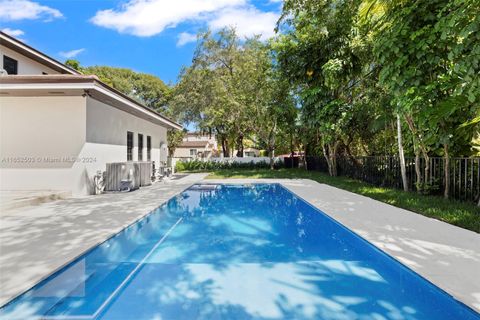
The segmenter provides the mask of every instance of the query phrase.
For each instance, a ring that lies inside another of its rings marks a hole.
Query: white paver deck
[[[167,184],[158,184],[129,194],[108,194],[99,196],[65,200],[12,212],[0,217],[0,305],[27,289],[91,247],[107,238],[146,214],[190,185],[201,180],[205,175],[195,174]],[[235,183],[275,182],[280,183],[330,216],[349,228],[472,308],[480,312],[480,234],[463,229],[336,188],[309,180],[257,179],[232,179],[228,180],[208,180],[208,182]]]

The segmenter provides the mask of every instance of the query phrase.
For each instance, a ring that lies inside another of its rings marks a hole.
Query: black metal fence
[[[354,159],[343,157],[337,158],[337,168],[339,176],[347,176],[356,179],[361,180],[374,185],[401,189],[403,188],[400,167],[400,162],[399,157],[389,156],[371,156],[369,157],[358,157]],[[480,194],[480,158],[450,158],[450,197],[453,198],[466,201],[478,201]],[[444,158],[438,157],[432,157],[430,160],[430,171],[426,181],[429,185],[428,193],[442,195],[445,187]],[[409,186],[409,190],[416,190],[415,157],[406,157],[406,169]],[[324,157],[307,157],[307,166],[308,170],[315,170],[324,172],[328,172],[328,166]],[[420,166],[423,178],[425,166],[425,161],[422,157],[420,160]]]

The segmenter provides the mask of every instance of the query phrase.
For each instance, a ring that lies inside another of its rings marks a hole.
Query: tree
[[[221,144],[225,156],[229,156],[229,150],[232,146],[237,149],[237,156],[243,156],[243,145],[245,139],[250,139],[263,146],[267,149],[271,159],[272,168],[277,135],[286,121],[294,121],[296,110],[290,92],[288,83],[281,78],[276,66],[272,50],[269,44],[262,42],[256,37],[242,40],[237,35],[234,28],[226,28],[215,34],[208,32],[199,35],[196,49],[191,66],[182,71],[179,82],[173,93],[172,106],[185,122],[195,122],[200,129],[215,132]]]
[[[211,70],[190,67],[183,70],[180,77],[180,80],[174,90],[171,102],[171,106],[176,114],[178,114],[181,120],[186,123],[195,123],[199,128],[215,132],[218,139],[222,147],[223,155],[229,157],[231,130],[227,100],[225,90],[220,81]]]
[[[320,149],[326,159],[330,175],[337,175],[337,166],[336,161],[339,149],[347,138],[349,125],[354,119],[352,115],[355,109],[360,105],[353,89],[352,83],[358,82],[363,70],[362,57],[364,48],[356,36],[355,23],[360,1],[342,1],[286,0],[284,6],[279,28],[285,27],[285,34],[280,36],[275,46],[278,53],[278,61],[284,75],[296,89],[302,101],[302,119],[304,125],[311,132],[308,136],[312,145],[311,149],[314,153]]]
[[[228,157],[230,147],[234,146],[237,150],[237,156],[243,156],[244,139],[254,138],[267,147],[273,163],[273,157],[275,146],[275,138],[283,120],[282,116],[283,108],[288,105],[289,95],[288,84],[280,82],[274,71],[274,63],[269,45],[261,42],[257,37],[242,40],[238,37],[234,28],[226,28],[215,34],[208,32],[199,35],[196,49],[191,66],[182,71],[179,82],[174,91],[172,105],[183,121],[196,123],[200,129],[215,132],[222,146],[224,155]]]
[[[171,90],[162,80],[155,76],[142,73],[137,73],[129,69],[103,66],[93,66],[89,67],[83,68],[85,74],[95,74],[100,80],[135,99],[146,106],[156,111],[164,114],[168,112],[167,104],[168,102]]]
[[[401,121],[400,116],[397,112],[397,136],[399,152],[400,166],[401,171],[402,183],[404,191],[408,191],[409,189],[408,185],[408,181],[406,173],[406,168],[404,152],[403,147],[403,139]]]
[[[453,145],[467,146],[471,140],[473,132],[455,130],[459,125],[469,119],[477,108],[480,96],[479,61],[480,48],[478,31],[480,27],[480,5],[478,1],[464,0],[453,1],[443,0],[419,1],[407,0],[391,3],[388,7],[375,38],[375,52],[382,67],[380,74],[380,81],[392,94],[394,98],[393,103],[398,106],[414,138],[416,155],[421,152],[426,164],[423,179],[419,174],[417,187],[419,191],[429,187],[429,157],[434,150],[442,146],[445,159],[445,197],[448,197],[450,152]]]
[[[70,59],[65,61],[65,65],[66,65],[73,69],[82,73],[84,72],[84,68],[81,66],[79,61],[74,59]]]
[[[176,149],[181,145],[186,134],[186,129],[182,129],[184,130],[168,130],[167,133],[168,149],[169,157],[173,157]]]
[[[260,144],[264,146],[270,159],[270,168],[274,169],[274,161],[275,151],[277,147],[279,133],[283,130],[288,130],[295,123],[297,112],[294,99],[290,92],[290,87],[287,81],[281,75],[275,62],[275,56],[269,44],[264,44],[256,40],[254,40],[245,45],[249,47],[248,54],[252,55],[251,60],[256,62],[251,70],[249,77],[251,80],[252,91],[254,99],[252,102],[255,131],[254,135],[259,139]]]

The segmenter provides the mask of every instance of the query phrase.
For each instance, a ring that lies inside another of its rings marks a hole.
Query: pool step
[[[215,184],[194,184],[189,188],[190,190],[207,191],[213,191],[217,189],[221,185]]]
[[[45,319],[62,315],[67,319],[70,317],[81,317],[93,315],[102,304],[117,287],[134,267],[137,264],[129,263],[120,263],[115,267],[105,272],[95,272],[89,275],[87,281],[83,283],[59,300],[52,306],[50,308]],[[81,285],[84,285],[84,297],[70,294],[78,290]],[[94,295],[96,299],[91,299]]]

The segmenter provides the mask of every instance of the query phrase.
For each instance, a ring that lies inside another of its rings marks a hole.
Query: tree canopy
[[[186,122],[195,122],[202,130],[216,133],[225,156],[229,156],[232,149],[237,149],[237,156],[243,156],[244,140],[248,138],[267,150],[272,160],[276,146],[276,136],[296,120],[296,107],[289,86],[274,63],[273,51],[269,43],[260,42],[259,38],[240,39],[234,28],[226,28],[215,34],[208,31],[199,36],[197,46],[191,66],[183,70],[173,94],[171,108]]]
[[[470,156],[476,154],[475,143],[478,136],[480,57],[480,2],[473,0],[404,0],[400,1],[378,0],[286,0],[278,26],[279,34],[273,43],[281,70],[301,100],[302,125],[307,131],[304,137],[307,152],[324,155],[329,165],[330,173],[334,176],[337,156],[395,154],[400,146],[395,147],[395,117],[403,128],[407,154],[424,157],[427,164],[423,177],[429,176],[428,158],[432,156]],[[448,176],[448,160],[444,168]],[[423,173],[417,172],[419,182]],[[423,184],[416,187],[421,188],[429,187]]]
[[[172,116],[167,107],[169,96],[171,92],[171,88],[164,83],[161,79],[153,75],[142,73],[138,73],[132,70],[124,68],[118,68],[106,66],[98,66],[82,67],[78,61],[74,60],[67,60],[66,64],[75,69],[80,71],[85,74],[91,74],[96,75],[99,79],[107,84],[137,100],[146,106],[153,109],[158,112]]]

